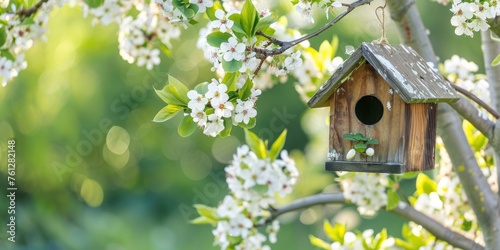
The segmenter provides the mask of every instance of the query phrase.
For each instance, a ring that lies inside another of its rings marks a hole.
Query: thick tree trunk
[[[493,40],[489,31],[485,31],[481,33],[482,37],[482,47],[484,58],[484,63],[488,82],[490,86],[490,96],[491,104],[495,110],[500,111],[500,66],[492,67],[491,64],[495,57],[500,54],[500,42]],[[497,179],[500,180],[500,152],[495,152],[495,162],[497,169]],[[500,191],[500,185],[499,188]]]

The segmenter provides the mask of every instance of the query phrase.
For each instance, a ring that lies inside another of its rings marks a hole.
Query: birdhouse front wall
[[[338,88],[330,98],[330,161],[365,163],[374,162],[379,163],[404,164],[404,171],[414,171],[432,169],[434,164],[434,154],[435,132],[436,104],[406,104],[390,85],[385,81],[369,63],[365,63],[352,73],[350,77]],[[359,153],[351,160],[346,159],[347,152],[352,149],[355,143],[344,138],[342,136],[351,133],[360,133],[369,138],[377,139],[379,144],[369,146],[374,148],[375,153],[372,157]]]

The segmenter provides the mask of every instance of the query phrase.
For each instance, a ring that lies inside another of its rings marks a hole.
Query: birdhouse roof
[[[394,45],[367,43],[362,43],[360,47],[354,51],[348,59],[341,65],[337,69],[325,84],[322,85],[309,101],[308,105],[313,108],[318,107],[329,106],[328,101],[331,95],[345,82],[349,79],[352,73],[367,61],[383,78],[406,103],[424,103],[453,102],[459,99],[459,97],[449,82],[443,79],[443,77],[428,65],[424,59],[420,56],[410,47],[402,45]]]

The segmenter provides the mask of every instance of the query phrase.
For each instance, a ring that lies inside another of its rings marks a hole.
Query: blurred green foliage
[[[81,9],[66,8],[54,10],[47,35],[48,43],[37,43],[28,53],[28,69],[22,72],[18,78],[0,91],[0,189],[3,194],[6,189],[6,141],[15,137],[17,162],[16,231],[16,244],[8,243],[6,230],[0,231],[0,249],[210,249],[213,238],[209,226],[203,227],[188,224],[196,215],[192,204],[199,203],[215,206],[227,192],[223,169],[243,140],[243,130],[235,129],[232,136],[224,139],[205,137],[198,131],[186,140],[176,133],[179,116],[166,123],[152,123],[152,118],[164,104],[154,93],[153,88],[162,89],[169,73],[192,87],[202,81],[209,80],[213,75],[200,50],[195,50],[197,30],[193,29],[184,32],[180,40],[174,42],[172,57],[163,56],[161,65],[150,72],[124,62],[118,54],[117,37],[117,26],[91,26],[89,18],[83,20]],[[287,198],[285,202],[330,188],[334,178],[332,174],[324,172],[322,165],[308,165],[298,151],[305,148],[308,138],[300,126],[302,114],[307,108],[289,82],[264,92],[258,103],[258,122],[253,131],[258,135],[272,141],[287,127],[288,134],[285,146],[296,159],[302,175],[293,197]],[[335,212],[350,225],[357,226],[361,230],[373,228],[377,231],[386,226],[390,235],[398,236],[403,221],[383,212],[378,217],[359,222],[354,207],[324,206],[284,216],[278,242],[272,249],[313,249],[308,240],[308,234],[321,235],[323,218],[333,218]],[[454,36],[452,27],[448,25],[451,15],[447,8],[428,1],[417,1],[438,55],[444,60],[459,52],[464,57],[481,65],[479,39]],[[331,40],[333,34],[340,38],[339,55],[345,58],[344,47],[374,40],[380,36],[380,28],[373,10],[382,3],[375,1],[372,5],[358,9],[327,32],[310,41],[316,49],[324,39]],[[1,223],[5,226],[7,200],[2,194],[0,210]],[[393,31],[389,36],[389,42],[399,43]],[[406,183],[405,192],[412,194],[412,183]],[[370,24],[365,22],[362,16],[372,16]]]

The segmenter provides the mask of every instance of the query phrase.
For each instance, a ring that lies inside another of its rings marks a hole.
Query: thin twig
[[[16,14],[21,16],[25,18],[22,19],[29,17],[38,11],[44,3],[48,2],[48,0],[40,0],[39,2],[30,8],[27,9],[23,8],[16,12]]]
[[[282,41],[272,38],[276,44],[281,44],[280,48],[272,49],[273,50],[266,49],[254,48],[253,51],[257,53],[265,55],[266,57],[268,56],[281,54],[290,48],[320,34],[335,24],[357,7],[368,4],[369,4],[374,0],[359,0],[347,5],[347,9],[345,10],[335,18],[331,21],[319,29],[310,34],[304,36],[295,40],[289,41]]]
[[[256,34],[264,37],[269,40],[272,44],[277,44],[275,45],[283,46],[283,44],[284,42],[273,37],[267,35],[260,31],[256,32]]]
[[[403,202],[399,202],[397,207],[390,211],[391,212],[406,219],[413,221],[420,225],[434,235],[438,239],[448,242],[451,245],[463,249],[479,250],[485,248],[472,240],[467,238],[461,234],[443,226],[442,224],[430,217],[416,210],[408,204]],[[281,215],[290,212],[299,210],[317,205],[332,204],[346,204],[347,202],[343,195],[339,193],[330,193],[332,194],[322,193],[297,200],[287,205],[280,208],[275,208],[271,212],[271,216],[268,217],[263,224],[257,226],[260,226],[271,222]]]
[[[494,109],[487,104],[476,96],[470,92],[466,90],[455,84],[452,84],[453,87],[460,93],[464,95],[470,99],[475,102],[487,111],[497,119],[500,119],[500,113],[499,113]]]

